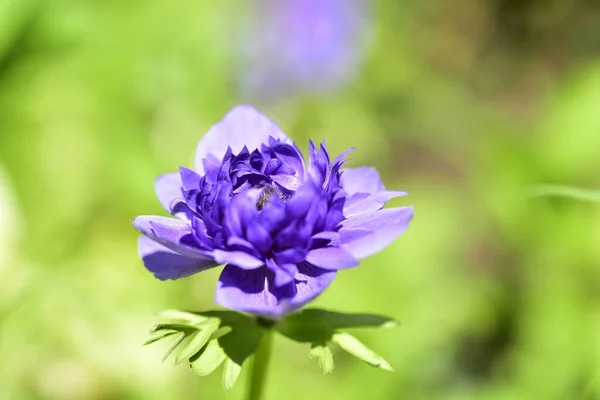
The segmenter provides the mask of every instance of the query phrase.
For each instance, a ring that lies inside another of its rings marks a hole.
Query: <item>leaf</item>
[[[397,322],[390,318],[372,314],[352,314],[342,313],[318,309],[306,309],[299,313],[289,315],[280,322],[277,326],[278,331],[293,340],[301,342],[319,343],[324,344],[331,340],[332,335],[337,331],[341,329],[356,328],[362,327],[381,328],[388,328],[397,326]]]
[[[184,349],[180,351],[176,358],[176,365],[180,364],[183,361],[188,359],[200,351],[207,343],[215,331],[218,327],[218,322],[205,326],[194,334],[192,334],[192,339]]]
[[[600,203],[600,190],[588,189],[568,186],[556,185],[536,185],[529,192],[530,196],[536,197],[545,196],[552,196],[568,198],[576,200]]]
[[[167,320],[171,320],[173,322],[183,322],[189,324],[197,324],[205,321],[209,318],[195,313],[172,309],[168,310],[163,310],[156,313],[159,318]]]
[[[177,347],[182,343],[186,336],[186,334],[182,332],[178,334],[178,336],[174,343],[172,345],[167,352],[163,357],[162,361],[164,362],[170,355],[175,349]]]
[[[161,331],[156,332],[147,340],[145,341],[143,345],[148,345],[157,341],[165,338],[179,332],[180,331],[172,330],[163,330]]]
[[[225,362],[222,378],[222,384],[225,391],[229,393],[231,389],[234,385],[240,374],[242,366],[229,358],[227,358]]]
[[[319,365],[325,374],[332,372],[334,365],[333,356],[331,350],[328,346],[313,345],[309,353],[309,358],[318,358],[319,361]]]
[[[249,357],[255,353],[259,346],[263,333],[263,329],[258,326],[252,318],[237,312],[231,311],[208,311],[200,314],[207,317],[218,318],[221,322],[221,327],[229,326],[231,330],[230,333],[218,338],[219,344],[221,346],[228,358],[240,365]]]
[[[147,343],[153,343],[166,337],[176,335],[176,340],[165,355],[164,360],[179,346],[187,339],[190,339],[176,357],[176,365],[186,360],[190,360],[190,367],[195,374],[202,376],[210,374],[221,364],[226,360],[223,372],[223,386],[229,391],[238,378],[244,361],[256,352],[263,336],[264,330],[257,324],[255,319],[240,313],[232,311],[187,312],[176,310],[168,310],[157,313],[166,320],[151,329],[151,336]]]
[[[381,357],[374,352],[353,336],[344,332],[339,332],[333,335],[332,341],[337,344],[343,349],[349,353],[375,367],[381,368],[389,371],[393,371],[392,367]]]
[[[212,373],[227,357],[225,353],[216,340],[211,340],[208,344],[201,352],[199,355],[192,357],[190,364],[192,371],[197,375],[202,376],[206,376]]]
[[[181,332],[188,332],[188,333],[192,332],[197,328],[193,326],[181,324],[170,323],[167,323],[163,324],[158,324],[154,326],[150,329],[150,333],[154,333],[163,330],[171,330]]]

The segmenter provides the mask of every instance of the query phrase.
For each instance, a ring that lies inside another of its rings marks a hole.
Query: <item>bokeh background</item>
[[[159,362],[167,343],[143,347],[148,328],[156,321],[152,311],[168,308],[211,309],[217,269],[173,283],[154,280],[138,259],[132,220],[138,214],[164,214],[153,192],[154,177],[192,164],[195,145],[204,132],[234,105],[248,102],[269,115],[306,150],[307,139],[326,140],[333,154],[355,145],[352,164],[377,166],[389,188],[408,190],[412,195],[394,201],[394,205],[414,204],[417,212],[409,230],[391,246],[353,270],[344,271],[316,303],[335,311],[384,313],[403,322],[400,328],[382,331],[352,332],[391,362],[396,373],[378,371],[341,352],[335,352],[336,369],[324,377],[305,347],[278,337],[267,392],[268,399],[600,399],[600,205],[571,199],[530,196],[532,186],[548,183],[600,188],[600,8],[595,0],[377,0],[202,0],[0,0],[0,399],[239,399],[243,395],[245,372],[229,397],[221,389],[219,374],[199,379],[185,366]]]

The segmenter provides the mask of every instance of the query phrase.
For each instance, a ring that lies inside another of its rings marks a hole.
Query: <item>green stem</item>
[[[272,329],[264,329],[264,333],[259,347],[256,353],[255,353],[251,371],[250,382],[247,394],[247,400],[260,400],[262,396],[265,383],[268,365],[271,353],[272,338],[273,336]]]

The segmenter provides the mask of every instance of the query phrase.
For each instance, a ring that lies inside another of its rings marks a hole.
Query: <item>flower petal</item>
[[[347,251],[342,248],[336,247],[323,247],[325,248],[320,248],[309,251],[306,257],[306,261],[318,267],[329,270],[336,270],[348,268],[356,266],[360,263]]]
[[[154,241],[179,254],[192,258],[196,258],[203,259],[212,258],[212,252],[193,247],[189,244],[185,244],[181,243],[181,238],[186,235],[192,233],[192,229],[189,222],[172,218],[156,216],[138,216],[133,222],[134,227],[143,234]]]
[[[185,219],[189,211],[189,209],[186,204],[181,189],[182,183],[178,173],[170,173],[168,174],[164,174],[158,177],[155,181],[155,191],[160,202],[167,212],[179,218]]]
[[[202,176],[204,172],[203,160],[206,158],[214,159],[208,155],[212,155],[221,161],[229,146],[234,154],[239,153],[245,145],[251,153],[255,149],[259,149],[262,143],[267,144],[270,136],[285,143],[293,144],[293,141],[273,122],[254,108],[249,106],[237,106],[227,113],[222,121],[212,126],[200,141],[196,150],[195,169]]]
[[[252,270],[245,270],[234,265],[228,264],[223,270],[219,278],[215,294],[215,302],[220,305],[231,309],[265,316],[275,318],[282,314],[282,306],[281,302],[292,297],[296,294],[296,289],[293,283],[277,288],[272,285],[269,288],[269,276],[273,281],[274,273],[265,267]]]
[[[358,215],[362,213],[376,211],[382,209],[387,202],[391,199],[409,194],[407,192],[399,191],[381,191],[372,194],[360,193],[356,193],[346,198],[346,200],[344,204],[343,215],[347,218]]]
[[[274,273],[274,284],[277,288],[288,284],[294,281],[294,278],[298,270],[295,264],[277,264],[273,259],[268,259],[266,263],[267,267]]]
[[[219,279],[215,295],[215,302],[221,306],[240,311],[252,313],[274,318],[278,318],[301,307],[315,298],[331,283],[336,275],[336,271],[329,271],[304,263],[298,266],[298,272],[295,276],[294,282],[277,288],[274,284],[274,273],[266,267],[248,271],[229,264],[223,270]]]
[[[384,209],[373,212],[364,213],[346,220],[342,223],[342,227],[339,232],[340,236],[339,243],[334,243],[347,250],[355,259],[361,259],[369,256],[381,250],[390,244],[397,237],[407,229],[409,223],[413,216],[413,206],[408,207],[404,207]]]
[[[283,311],[286,313],[296,310],[314,299],[326,289],[336,276],[336,271],[326,270],[307,263],[304,263],[298,266],[299,271],[295,278],[296,286],[296,294],[285,307]]]
[[[145,266],[157,279],[164,280],[172,279],[173,280],[183,278],[213,267],[219,265],[211,259],[200,259],[183,256],[159,244],[145,236],[140,236],[138,240],[138,252],[143,261]]]
[[[231,264],[239,267],[246,270],[259,268],[264,265],[263,261],[243,251],[232,251],[214,250],[213,254],[216,261],[220,264]]]
[[[371,167],[360,167],[358,168],[350,168],[342,170],[341,179],[341,185],[346,192],[350,196],[356,193],[374,193],[385,190],[385,186],[381,182],[379,174],[377,170]]]

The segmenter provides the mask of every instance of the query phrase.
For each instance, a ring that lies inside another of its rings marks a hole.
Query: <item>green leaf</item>
[[[202,350],[200,354],[195,355],[190,361],[190,367],[195,374],[201,376],[206,376],[212,373],[227,357],[217,340],[211,340],[206,347]]]
[[[588,189],[568,186],[556,185],[536,185],[529,192],[531,196],[535,197],[546,196],[552,196],[568,198],[576,200],[600,203],[600,190]]]
[[[171,330],[181,332],[185,332],[190,333],[197,329],[196,327],[188,325],[183,324],[171,323],[165,323],[161,324],[158,324],[154,326],[150,329],[150,333],[153,333],[165,330]]]
[[[222,378],[222,384],[225,391],[229,393],[232,387],[233,387],[241,372],[241,365],[232,360],[228,358],[226,358]]]
[[[332,353],[328,345],[331,342],[340,341],[340,346],[349,352],[373,365],[390,370],[392,369],[387,362],[367,348],[354,337],[341,331],[342,329],[357,328],[388,328],[398,326],[397,322],[390,318],[371,314],[349,314],[317,309],[306,309],[299,313],[293,314],[286,317],[276,325],[276,329],[285,336],[297,342],[307,342],[311,344],[311,349],[309,354],[310,358],[318,358],[320,366],[325,373],[332,372],[334,365]]]
[[[191,341],[187,345],[184,349],[180,351],[176,358],[176,365],[180,364],[183,361],[188,359],[200,351],[207,343],[215,331],[218,327],[219,322],[217,321],[216,323],[208,324],[204,326],[197,332],[191,335],[192,337]]]
[[[175,341],[164,356],[163,357],[162,362],[166,361],[166,360],[175,349],[177,347],[181,344],[187,335],[185,333],[181,332],[182,333],[179,333]]]
[[[392,367],[381,357],[374,352],[353,336],[344,332],[338,332],[333,335],[332,341],[337,344],[343,349],[349,353],[375,367],[381,368],[389,371],[393,371]]]
[[[179,332],[180,331],[172,330],[162,330],[157,332],[156,332],[142,345],[148,345],[157,341],[165,338]]]
[[[230,390],[240,373],[244,361],[255,353],[259,346],[264,330],[257,323],[255,319],[237,312],[229,311],[189,312],[176,310],[166,310],[158,313],[165,321],[156,325],[151,329],[151,338],[145,343],[153,343],[166,337],[176,336],[176,340],[166,354],[163,361],[179,346],[187,339],[190,339],[176,357],[176,365],[186,360],[190,360],[190,367],[195,374],[202,376],[210,374],[221,364],[226,360],[223,375],[223,385],[226,390]]]
[[[165,320],[169,320],[173,322],[182,322],[186,324],[194,325],[205,321],[209,318],[196,313],[178,310],[172,309],[167,310],[163,310],[156,313],[158,317]]]
[[[323,344],[331,340],[332,335],[337,331],[341,329],[356,328],[388,328],[397,326],[397,322],[390,318],[372,314],[349,314],[317,309],[306,309],[299,313],[289,315],[280,322],[277,326],[279,332],[293,340],[301,342],[319,343]]]
[[[309,358],[318,358],[319,365],[325,374],[332,372],[334,365],[333,356],[331,350],[328,346],[313,345],[309,353]]]

